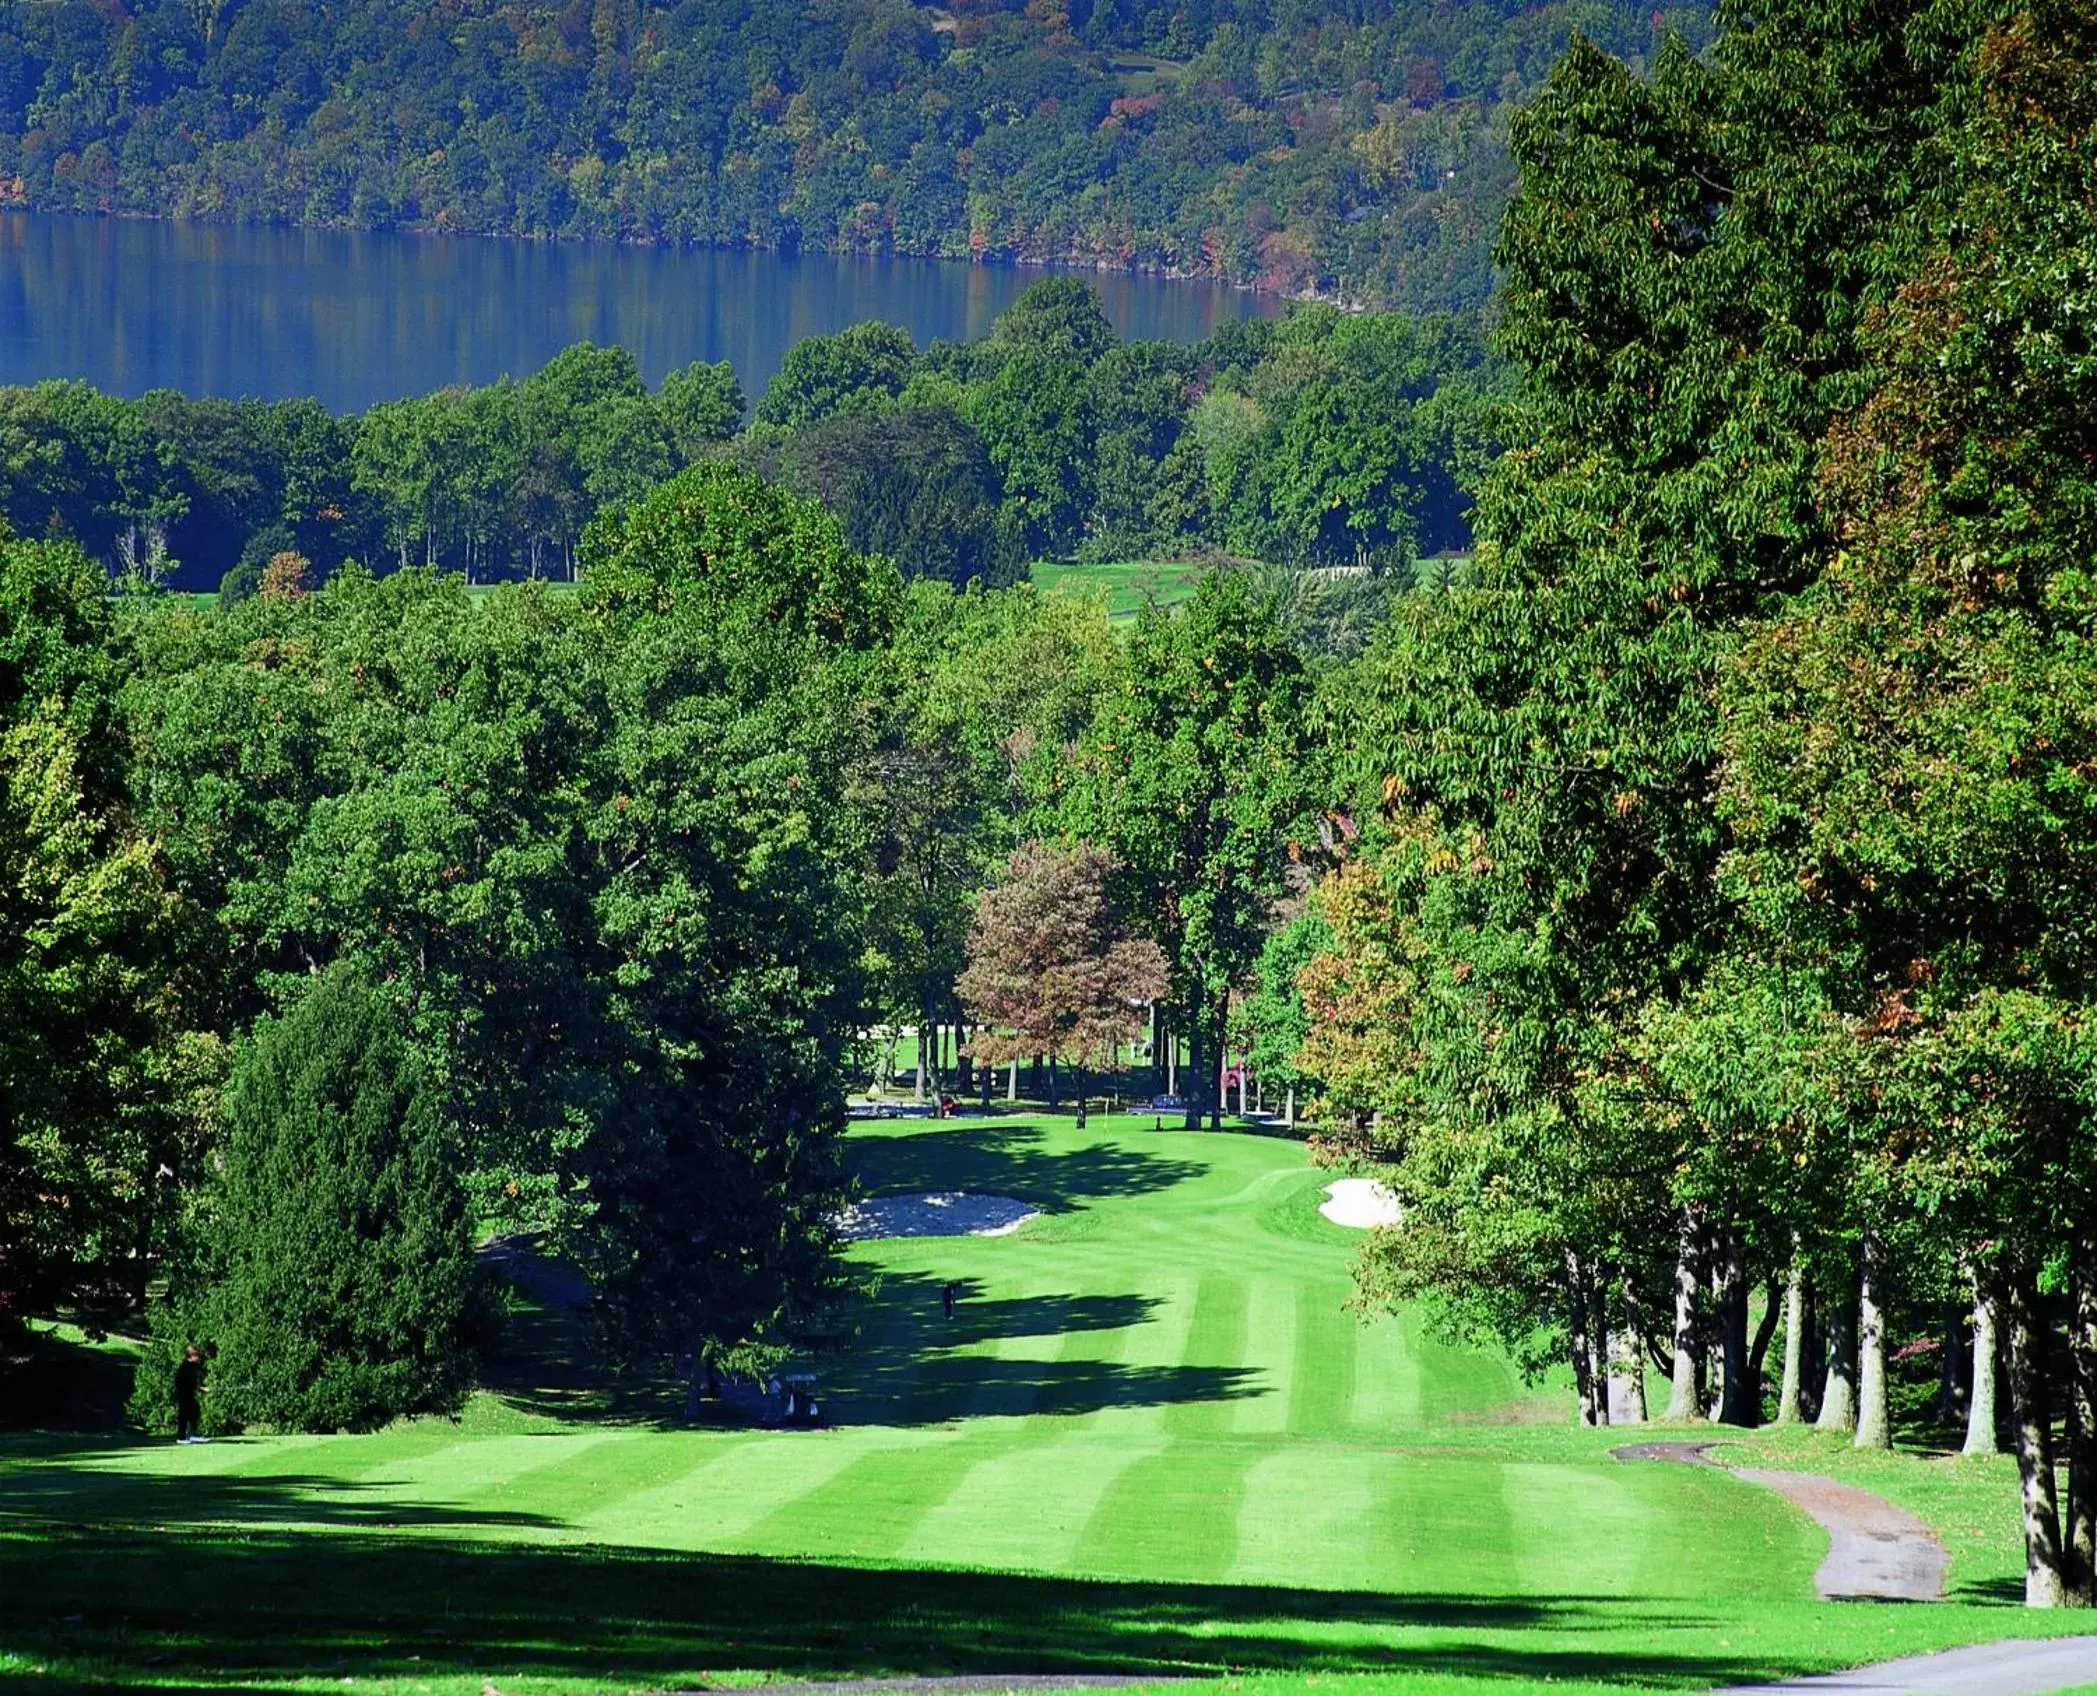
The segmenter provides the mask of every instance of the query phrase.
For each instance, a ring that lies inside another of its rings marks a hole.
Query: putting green
[[[1160,1131],[1149,1118],[884,1123],[856,1131],[849,1146],[870,1191],[968,1190],[1020,1197],[1043,1211],[1011,1236],[862,1242],[852,1256],[878,1276],[859,1350],[824,1370],[835,1429],[783,1433],[551,1415],[533,1394],[482,1395],[461,1422],[416,1421],[373,1436],[256,1438],[195,1447],[37,1437],[0,1456],[0,1679],[30,1663],[8,1659],[12,1632],[49,1664],[154,1682],[135,1646],[161,1630],[182,1659],[205,1574],[233,1548],[276,1572],[341,1573],[384,1546],[381,1618],[329,1640],[395,1642],[430,1583],[406,1576],[468,1543],[476,1568],[571,1621],[572,1586],[604,1583],[604,1560],[648,1562],[632,1593],[702,1575],[820,1571],[820,1610],[854,1621],[811,1667],[809,1639],[776,1642],[742,1616],[761,1603],[708,1596],[705,1629],[681,1617],[676,1649],[605,1651],[607,1679],[697,1677],[705,1665],[843,1672],[963,1666],[1003,1642],[1004,1669],[1097,1664],[1370,1671],[1431,1649],[1439,1678],[1517,1660],[1536,1677],[1603,1677],[1614,1653],[1647,1681],[1831,1665],[2008,1630],[2016,1614],[1955,1608],[1847,1618],[1809,1601],[1823,1537],[1782,1499],[1705,1469],[1613,1463],[1606,1434],[1572,1427],[1567,1396],[1534,1396],[1499,1356],[1438,1343],[1412,1318],[1362,1320],[1347,1308],[1354,1234],[1318,1216],[1325,1179],[1284,1139]],[[897,1626],[954,1579],[844,1577],[864,1564],[1104,1581],[1143,1587],[1145,1631],[1185,1628],[1170,1656],[1129,1641],[1079,1657],[1033,1613],[1082,1608],[1068,1599],[979,1603],[965,1627]],[[37,1624],[97,1584],[149,1611],[68,1663]],[[1656,1634],[1702,1645],[1661,1665],[1648,1652]],[[505,1615],[508,1643],[558,1629]],[[825,1563],[816,1568],[736,1567],[734,1557]],[[1008,1606],[1023,1616],[984,1624],[980,1609]],[[565,1662],[556,1688],[590,1680]]]

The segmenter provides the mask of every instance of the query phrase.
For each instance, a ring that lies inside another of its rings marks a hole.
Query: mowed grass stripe
[[[1195,1438],[1175,1442],[1123,1469],[1102,1495],[1074,1548],[1074,1571],[1174,1582],[1216,1582],[1224,1578],[1237,1559],[1237,1530],[1245,1475],[1261,1452],[1248,1446]]]
[[[1174,1436],[1213,1434],[1231,1429],[1236,1410],[1233,1400],[1242,1382],[1248,1299],[1245,1279],[1214,1272],[1201,1276],[1180,1365],[1178,1397],[1165,1408],[1165,1431]]]
[[[1302,1284],[1297,1293],[1297,1323],[1293,1367],[1289,1382],[1287,1432],[1296,1437],[1337,1437],[1343,1433],[1352,1410],[1359,1324],[1344,1306],[1346,1286],[1321,1280]]]
[[[1418,1368],[1422,1417],[1431,1423],[1446,1420],[1449,1416],[1477,1413],[1518,1400],[1524,1388],[1510,1360],[1433,1338],[1418,1311],[1407,1311],[1392,1321],[1399,1329]]]
[[[1503,1499],[1511,1527],[1518,1584],[1528,1593],[1618,1596],[1630,1594],[1642,1552],[1660,1529],[1663,1516],[1641,1497],[1630,1468],[1617,1463],[1574,1465],[1523,1462],[1501,1467]],[[1583,1527],[1578,1538],[1553,1532],[1575,1522]]]
[[[862,1453],[822,1482],[785,1503],[747,1530],[745,1542],[759,1552],[784,1555],[840,1554],[869,1559],[894,1558],[920,1525],[956,1488],[970,1466],[969,1453],[1000,1444],[953,1439],[940,1432],[915,1435]]]
[[[1176,1269],[1161,1269],[1137,1281],[1146,1308],[1142,1321],[1126,1329],[1120,1356],[1122,1388],[1112,1396],[1103,1395],[1085,1420],[1088,1427],[1100,1433],[1156,1436],[1162,1432],[1167,1404],[1158,1395],[1159,1384],[1184,1362],[1197,1304],[1197,1280],[1193,1274]]]
[[[1512,1522],[1499,1460],[1459,1454],[1395,1454],[1377,1474],[1373,1521],[1381,1528],[1377,1543],[1383,1554],[1382,1570],[1363,1573],[1363,1584],[1388,1591],[1493,1597],[1521,1594]]]
[[[1298,1295],[1294,1281],[1268,1274],[1249,1280],[1243,1362],[1252,1375],[1243,1385],[1244,1396],[1235,1404],[1233,1428],[1242,1435],[1272,1437],[1286,1430],[1289,1410],[1288,1388],[1295,1365]]]
[[[1029,1439],[1036,1442],[1052,1441],[1069,1432],[1073,1419],[1088,1419],[1101,1408],[1113,1405],[1114,1383],[1126,1373],[1126,1357],[1132,1334],[1150,1320],[1135,1303],[1131,1310],[1139,1314],[1131,1324],[1077,1326],[1063,1334],[1047,1369],[1058,1391],[1052,1406],[1038,1409],[1030,1419]]]
[[[1623,1487],[1633,1491],[1655,1511],[1655,1531],[1640,1545],[1638,1567],[1628,1580],[1629,1594],[1704,1599],[1715,1597],[1805,1601],[1817,1595],[1813,1576],[1828,1550],[1828,1535],[1800,1510],[1775,1493],[1730,1477],[1723,1470],[1662,1465],[1624,1466]]]
[[[574,1528],[594,1539],[676,1549],[740,1550],[748,1546],[748,1533],[784,1503],[820,1485],[849,1464],[859,1450],[841,1437],[809,1432],[764,1432],[735,1437],[694,1436],[645,1468],[639,1477],[572,1474],[562,1482],[573,1493],[595,1492],[593,1505],[572,1507],[568,1517]]]
[[[1226,1576],[1235,1584],[1353,1588],[1374,1584],[1390,1566],[1390,1528],[1382,1513],[1381,1473],[1402,1462],[1381,1453],[1335,1449],[1326,1445],[1305,1445],[1266,1452],[1245,1472],[1236,1526],[1237,1556]]]
[[[1081,1542],[1091,1529],[1103,1499],[1128,1471],[1156,1452],[1156,1447],[1126,1440],[1109,1443],[1079,1439],[1060,1443],[1024,1445],[959,1468],[937,1504],[924,1514],[898,1552],[902,1559],[930,1564],[953,1563],[1064,1572],[1082,1570]]]
[[[442,1501],[468,1514],[515,1513],[541,1517],[544,1508],[538,1485],[543,1476],[586,1465],[584,1456],[641,1435],[632,1431],[600,1430],[551,1434],[537,1433],[464,1439],[444,1449],[421,1455],[404,1465],[374,1469],[366,1478],[384,1478],[385,1493],[390,1499]]]
[[[1365,1320],[1360,1314],[1348,1309],[1345,1314],[1355,1338],[1355,1369],[1352,1393],[1347,1402],[1345,1425],[1354,1431],[1387,1435],[1417,1432],[1423,1424],[1423,1391],[1421,1361],[1415,1345],[1417,1334],[1384,1314]]]

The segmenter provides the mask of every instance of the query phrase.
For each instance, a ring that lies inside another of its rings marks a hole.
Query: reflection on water
[[[563,346],[582,339],[631,348],[650,381],[694,359],[730,359],[754,399],[794,341],[873,317],[904,325],[918,342],[976,337],[1039,272],[914,260],[656,249],[471,238],[127,221],[0,212],[0,384],[82,376],[107,391],[132,396],[158,386],[211,395],[316,396],[335,411],[359,410],[377,400],[532,371]],[[1221,322],[1275,310],[1274,301],[1203,283],[1090,273],[1116,326],[1126,337],[1196,339]]]

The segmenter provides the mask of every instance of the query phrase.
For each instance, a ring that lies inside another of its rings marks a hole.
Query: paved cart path
[[[2097,1682],[2097,1635],[2049,1639],[2010,1640],[1888,1662],[1844,1672],[1719,1692],[1715,1696],[1810,1696],[1814,1693],[1847,1693],[1851,1696],[2037,1696]]]
[[[1830,1538],[1829,1553],[1816,1573],[1816,1584],[1823,1599],[1936,1600],[1944,1597],[1949,1555],[1929,1527],[1913,1515],[1871,1493],[1820,1474],[1727,1467],[1729,1475],[1783,1494],[1821,1525]],[[1612,1451],[1619,1460],[1710,1465],[1707,1442],[1662,1442],[1629,1445]]]

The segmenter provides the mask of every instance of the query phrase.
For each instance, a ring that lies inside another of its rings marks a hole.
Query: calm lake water
[[[529,372],[578,339],[629,347],[651,383],[690,360],[730,360],[754,400],[795,341],[871,318],[903,325],[917,341],[975,338],[1041,272],[900,259],[801,256],[95,219],[0,212],[0,385],[74,376],[129,397],[159,386],[219,396],[316,396],[334,411],[357,411],[379,400]],[[1224,321],[1277,311],[1274,300],[1201,283],[1087,272],[1124,337],[1196,340]]]

